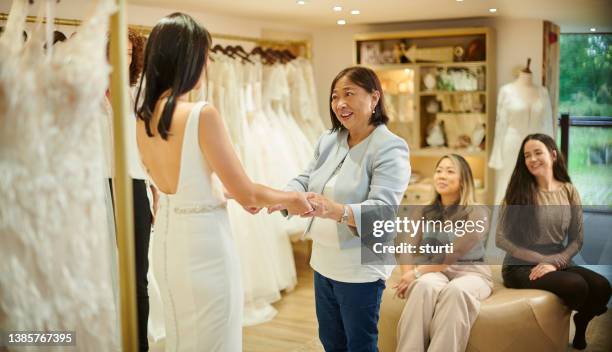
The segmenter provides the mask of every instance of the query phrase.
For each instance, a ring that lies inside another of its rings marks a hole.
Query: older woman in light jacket
[[[362,264],[361,249],[361,238],[372,234],[363,233],[368,226],[360,226],[365,220],[367,209],[378,206],[393,209],[394,217],[408,184],[410,171],[407,142],[394,134],[385,126],[388,120],[385,110],[383,92],[378,78],[372,70],[362,67],[350,67],[340,72],[332,82],[330,97],[330,110],[332,129],[321,136],[316,146],[314,158],[304,172],[289,182],[287,189],[305,192],[314,209],[308,216],[312,217],[305,232],[314,240],[310,264],[314,271],[316,311],[319,325],[319,336],[326,351],[377,351],[379,307],[386,280],[390,274],[392,266]],[[268,209],[272,211],[283,209],[280,205]]]

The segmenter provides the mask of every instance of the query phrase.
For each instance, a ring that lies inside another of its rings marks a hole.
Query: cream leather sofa
[[[472,352],[487,352],[491,351],[500,352],[525,352],[529,351],[548,352],[566,351],[568,344],[570,310],[564,306],[559,298],[550,292],[538,290],[518,290],[505,288],[502,282],[500,265],[493,265],[492,269],[495,286],[491,296],[482,302],[480,313],[471,331],[467,351]],[[394,293],[392,286],[399,281],[399,270],[396,268],[391,279],[387,281],[387,287],[383,294],[379,325],[379,349],[383,352],[392,352],[396,351],[397,325],[406,301],[393,297]]]

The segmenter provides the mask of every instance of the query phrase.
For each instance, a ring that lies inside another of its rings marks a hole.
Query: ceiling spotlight
[[[592,32],[596,32],[596,28],[590,28],[591,33]]]
[[[458,2],[463,2],[465,0],[455,0]]]
[[[352,10],[351,13],[353,15],[359,15],[360,13],[360,11],[358,10]]]
[[[334,11],[338,12],[342,11],[342,7],[340,6],[334,6],[333,9]]]
[[[306,3],[306,1],[304,0],[298,0],[297,3],[299,5],[305,5]]]
[[[489,11],[491,13],[496,13],[497,11],[497,9],[495,8],[490,8]]]
[[[337,21],[337,24],[340,25],[344,25],[346,24],[346,20],[341,19]]]

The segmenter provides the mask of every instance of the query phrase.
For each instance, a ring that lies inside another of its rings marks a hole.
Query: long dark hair
[[[161,19],[154,27],[147,41],[143,69],[145,74],[141,78],[136,97],[135,108],[136,116],[145,122],[146,132],[149,137],[153,136],[150,125],[155,107],[162,94],[170,92],[162,111],[157,130],[163,139],[167,140],[177,99],[194,88],[200,78],[206,63],[211,42],[211,37],[208,31],[187,14],[179,13],[173,13]],[[142,106],[139,102],[143,88],[143,80],[146,84]]]
[[[552,137],[544,134],[537,133],[528,135],[522,142],[517,158],[516,164],[509,182],[505,195],[503,203],[504,208],[502,212],[502,226],[507,237],[516,244],[525,246],[535,243],[538,237],[537,212],[538,212],[537,201],[538,187],[536,179],[527,168],[524,153],[525,146],[528,141],[533,140],[542,142],[546,147],[551,155],[557,154],[552,166],[554,179],[561,182],[568,183],[572,183],[568,174],[564,157],[557,147],[555,142]]]
[[[383,124],[387,124],[389,120],[385,107],[384,94],[379,80],[375,72],[369,68],[358,66],[354,66],[345,69],[338,73],[332,82],[331,86],[329,99],[330,115],[332,127],[332,131],[342,130],[345,128],[337,118],[331,107],[332,97],[333,91],[338,80],[346,76],[353,83],[364,89],[371,94],[377,91],[381,94],[378,102],[370,119],[370,124],[376,126]]]

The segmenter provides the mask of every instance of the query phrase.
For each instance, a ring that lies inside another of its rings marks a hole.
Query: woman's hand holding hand
[[[296,192],[292,192],[294,197],[292,201],[286,206],[288,213],[292,215],[299,215],[303,216],[309,214],[313,211],[313,207],[309,201],[307,200],[306,193]],[[271,212],[269,207],[268,212]],[[275,206],[271,208],[274,208],[277,206]]]
[[[549,273],[557,270],[557,269],[554,265],[546,263],[540,263],[531,269],[531,272],[529,276],[529,279],[533,281],[538,279]]]
[[[565,255],[561,254],[556,254],[552,255],[549,255],[544,257],[544,262],[547,263],[554,265],[557,269],[566,267],[569,263],[569,260]]]
[[[340,204],[336,203],[322,195],[317,193],[309,192],[305,196],[312,206],[313,211],[307,214],[301,215],[304,217],[316,217],[330,219],[338,221],[342,215],[342,207]]]

